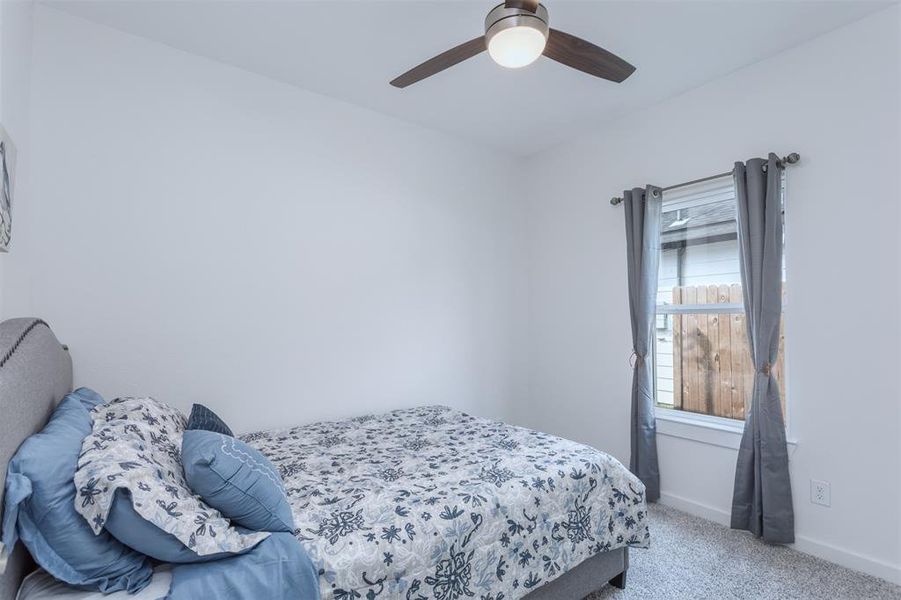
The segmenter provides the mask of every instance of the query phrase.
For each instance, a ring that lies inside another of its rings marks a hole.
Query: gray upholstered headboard
[[[21,443],[28,437],[42,428],[57,404],[72,388],[72,364],[67,350],[58,340],[45,322],[34,318],[10,319],[0,323],[0,514],[2,514],[3,490],[6,478],[7,464]],[[10,553],[5,571],[0,577],[0,600],[13,600],[21,581],[32,565],[31,558],[20,542],[14,549],[5,549]]]

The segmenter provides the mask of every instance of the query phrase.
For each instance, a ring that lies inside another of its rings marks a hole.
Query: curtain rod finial
[[[616,206],[622,203],[623,202],[623,198],[617,197],[612,197],[610,201],[611,206]]]
[[[787,156],[784,158],[784,162],[788,164],[795,164],[799,162],[801,158],[799,154],[795,152],[796,153],[791,153]]]

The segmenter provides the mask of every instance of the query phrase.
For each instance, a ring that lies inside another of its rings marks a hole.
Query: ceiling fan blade
[[[558,62],[591,75],[619,83],[625,80],[635,71],[635,67],[624,60],[608,51],[582,39],[558,30],[551,29],[544,52],[544,55]]]
[[[507,8],[520,9],[527,10],[533,13],[537,11],[539,4],[539,0],[505,0],[505,7]]]
[[[485,36],[481,36],[453,48],[428,60],[404,73],[390,82],[393,87],[404,88],[468,59],[473,57],[486,50]]]

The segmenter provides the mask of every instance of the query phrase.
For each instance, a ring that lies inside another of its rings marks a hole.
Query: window
[[[656,403],[660,407],[743,421],[754,377],[745,325],[739,257],[734,189],[731,175],[709,181],[664,192],[655,338],[655,355]],[[780,386],[784,409],[785,388],[784,367],[784,322],[779,353],[774,371]]]

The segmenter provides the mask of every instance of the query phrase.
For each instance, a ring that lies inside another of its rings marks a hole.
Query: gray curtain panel
[[[782,313],[782,270],[783,224],[781,193],[782,166],[777,156],[770,154],[768,159],[751,159],[746,164],[736,163],[734,169],[740,261],[747,329],[752,361],[756,372],[737,463],[731,519],[731,528],[747,530],[771,543],[794,543],[794,520],[785,431],[778,384],[771,369],[777,359]]]
[[[628,270],[628,283],[634,358],[632,394],[630,470],[646,485],[646,499],[653,502],[659,498],[660,492],[654,405],[653,369],[649,359],[655,318],[662,210],[662,191],[658,188],[649,185],[646,189],[636,188],[623,194],[625,214]]]

